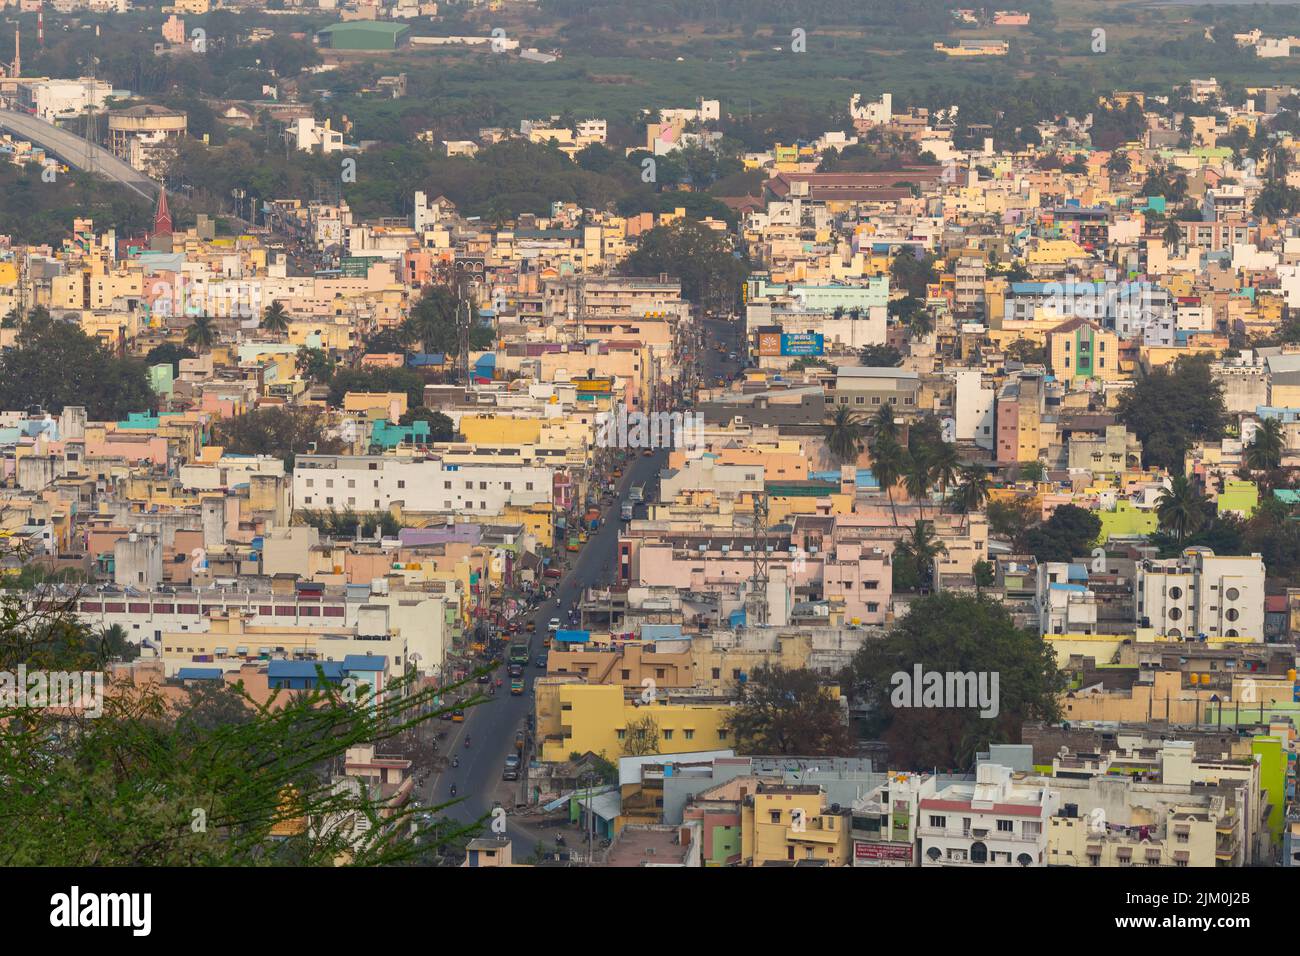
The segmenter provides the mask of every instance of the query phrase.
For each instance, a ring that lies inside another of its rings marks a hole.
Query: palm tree
[[[863,436],[862,422],[845,406],[838,406],[826,427],[826,440],[829,451],[841,464],[854,461],[862,448]]]
[[[918,520],[915,524],[911,534],[900,539],[897,543],[897,554],[901,554],[904,559],[912,563],[920,586],[933,582],[933,573],[935,558],[947,552],[946,546],[935,537],[932,521]]]
[[[1162,231],[1162,240],[1176,253],[1180,246],[1183,238],[1183,233],[1177,220],[1171,217],[1166,223]]]
[[[1131,170],[1131,162],[1127,152],[1119,151],[1114,151],[1110,157],[1107,163],[1108,170],[1111,174],[1122,178],[1127,176]]]
[[[984,469],[976,465],[961,468],[961,483],[954,491],[951,501],[966,517],[964,524],[968,524],[970,512],[978,512],[988,498],[989,484],[989,475]]]
[[[275,301],[264,311],[260,325],[261,329],[275,335],[282,335],[287,333],[289,328],[289,317],[283,305],[279,301]]]
[[[931,448],[931,462],[933,481],[939,484],[942,496],[946,498],[949,485],[955,482],[962,470],[959,456],[955,443],[943,441]]]
[[[1180,545],[1188,535],[1196,532],[1204,524],[1206,499],[1184,475],[1172,478],[1171,487],[1163,490],[1157,502],[1156,512],[1160,526],[1173,531]]]
[[[184,340],[186,344],[197,348],[201,351],[209,350],[217,339],[218,333],[213,319],[206,315],[195,316],[194,322],[186,329]]]
[[[929,491],[934,479],[934,468],[933,459],[928,448],[922,447],[910,452],[910,460],[904,475],[904,485],[910,497],[917,502],[920,511],[923,516],[925,502],[929,495]]]
[[[870,449],[872,458],[871,471],[881,487],[886,491],[890,503],[893,525],[898,525],[896,509],[892,494],[893,488],[908,470],[908,455],[906,450],[890,433],[879,434]]]
[[[869,425],[873,435],[877,439],[885,435],[894,438],[898,438],[898,428],[895,416],[895,410],[893,405],[887,401],[882,403],[870,420]]]
[[[1280,468],[1282,455],[1285,444],[1280,421],[1275,418],[1265,419],[1257,428],[1253,442],[1247,447],[1246,460],[1249,468],[1254,471],[1269,471]]]

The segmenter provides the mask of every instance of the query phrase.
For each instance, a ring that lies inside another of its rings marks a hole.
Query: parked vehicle
[[[506,757],[503,772],[503,780],[511,781],[519,779],[520,758],[516,754],[511,754]]]
[[[537,656],[534,662],[535,667],[545,670],[548,665],[548,660],[547,655],[543,654]]]
[[[624,502],[621,507],[621,519],[627,521],[632,520],[634,511],[634,505],[628,502]]]
[[[462,709],[457,709],[452,712],[451,718],[453,722],[465,722],[465,715]]]

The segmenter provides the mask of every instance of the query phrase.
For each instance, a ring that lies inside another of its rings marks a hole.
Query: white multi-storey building
[[[935,795],[921,798],[917,834],[921,866],[1046,866],[1047,824],[1056,811],[1060,796],[1046,785],[1025,783],[1015,780],[1009,767],[981,762],[977,767],[975,783],[955,783]]]
[[[1187,548],[1179,558],[1142,562],[1138,565],[1136,606],[1139,623],[1154,628],[1157,635],[1179,638],[1204,636],[1208,640],[1225,639],[1263,642],[1265,568],[1260,554],[1237,556],[1217,556],[1209,548]]]
[[[434,458],[397,458],[378,456],[308,455],[297,457],[294,478],[294,507],[308,510],[351,509],[358,512],[385,511],[399,503],[405,512],[459,514],[481,516],[498,516],[509,506],[530,506],[551,501],[553,469],[541,466],[456,465]]]

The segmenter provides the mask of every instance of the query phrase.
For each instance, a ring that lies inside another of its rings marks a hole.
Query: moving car
[[[511,781],[519,779],[519,773],[520,759],[516,754],[511,754],[506,757],[503,772],[503,780]]]
[[[524,682],[522,678],[515,678],[511,680],[510,693],[514,696],[520,696],[523,694],[524,686]]]
[[[537,656],[534,662],[534,666],[541,669],[546,669],[548,664],[547,660],[547,656],[543,654]]]
[[[452,716],[451,718],[453,722],[465,722],[465,715],[462,709],[457,709],[452,712]]]
[[[556,632],[560,629],[561,625],[560,619],[557,616],[550,619],[548,626],[548,631],[552,632]]]

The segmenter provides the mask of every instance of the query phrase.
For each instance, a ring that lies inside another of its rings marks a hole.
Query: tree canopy
[[[60,413],[66,405],[85,406],[89,420],[107,421],[123,419],[131,412],[149,411],[156,407],[157,399],[150,385],[145,361],[135,357],[118,357],[105,349],[73,323],[51,319],[42,308],[32,312],[23,326],[15,348],[0,353],[0,408],[12,409],[38,405],[54,414]]]

